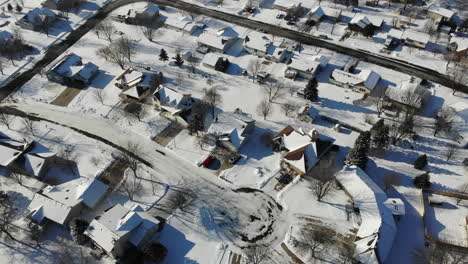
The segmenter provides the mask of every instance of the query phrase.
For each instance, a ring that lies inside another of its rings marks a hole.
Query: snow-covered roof
[[[311,106],[307,105],[300,107],[297,112],[298,115],[305,114],[306,114],[312,118],[314,118],[318,116],[319,112],[317,109]]]
[[[319,18],[323,17],[325,14],[325,13],[321,6],[317,6],[311,10],[309,14],[310,17],[312,15],[317,17]]]
[[[35,141],[29,143],[26,150],[23,155],[24,161],[24,168],[26,172],[37,177],[45,166],[46,164],[46,160],[56,155],[55,153],[50,151],[49,149]]]
[[[215,66],[218,61],[220,57],[222,57],[221,55],[214,53],[209,53],[205,55],[202,61],[202,64],[209,65],[207,66],[215,67]]]
[[[390,209],[393,215],[405,215],[405,206],[402,200],[397,198],[388,198],[384,203],[385,206]]]
[[[81,69],[81,67],[79,68],[74,68],[75,66],[79,66],[83,63],[81,57],[73,53],[71,53],[66,56],[60,61],[52,68],[53,69],[51,70],[59,75],[66,77],[70,77]]]
[[[293,69],[298,71],[307,72],[315,72],[320,66],[321,65],[320,62],[310,59],[305,59],[299,58],[297,59],[292,59],[291,65],[290,63],[287,67],[288,68]]]
[[[397,39],[401,39],[403,35],[403,31],[398,29],[391,28],[389,32],[387,34],[387,38],[389,37]]]
[[[296,129],[289,125],[280,132],[275,138],[281,138],[282,146],[289,151],[283,157],[283,159],[304,173],[310,168],[312,168],[318,161],[324,150],[328,148],[333,141],[333,139],[320,135],[314,128],[307,133],[301,128]]]
[[[361,28],[363,29],[367,27],[365,26],[372,25],[379,28],[380,27],[382,26],[383,22],[384,21],[382,17],[371,16],[361,15],[356,15],[350,22],[350,24],[355,24]]]
[[[255,50],[266,52],[268,48],[272,43],[272,42],[265,34],[261,34],[256,32],[251,32],[245,37],[244,42],[245,47]]]
[[[207,132],[216,136],[228,136],[232,144],[237,147],[241,147],[240,146],[247,135],[244,134],[245,129],[249,123],[255,122],[256,121],[243,113],[225,112],[218,114],[214,122],[210,126]]]
[[[437,7],[433,6],[427,11],[429,12],[437,14],[448,19],[451,19],[454,15],[456,13],[450,10],[445,8]]]
[[[55,19],[55,13],[51,10],[47,8],[34,8],[24,16],[24,20],[25,19],[33,24],[40,21],[39,19]]]
[[[336,18],[337,18],[341,15],[342,11],[341,10],[329,7],[321,7],[324,13],[327,17]]]
[[[193,23],[193,21],[189,18],[182,16],[183,17],[175,16],[169,16],[165,21],[164,23],[169,26],[182,30],[186,28],[187,25]]]
[[[166,110],[167,110],[172,113],[178,112],[178,111],[186,109],[190,106],[186,104],[185,105],[184,98],[191,95],[188,95],[182,94],[172,89],[168,88],[164,86],[160,86],[160,88],[155,92],[155,96],[157,96],[162,105],[164,105]]]
[[[0,145],[0,166],[5,167],[7,166],[17,159],[22,153],[22,151],[11,147],[10,146]]]
[[[359,74],[355,74],[341,70],[335,69],[332,73],[332,78],[338,82],[350,85],[357,85],[361,84],[370,90],[374,89],[381,78],[379,74],[371,70],[366,69],[362,70]]]
[[[198,42],[203,45],[210,47],[213,47],[217,49],[223,50],[226,44],[229,40],[238,38],[238,33],[231,28],[229,27],[230,28],[226,28],[219,30],[209,29],[203,32],[198,38]]]
[[[59,224],[64,224],[72,208],[72,207],[66,205],[56,201],[38,193],[36,193],[28,207],[30,217],[37,222],[42,222],[44,218],[48,219],[55,222]]]
[[[464,37],[461,37],[455,36],[450,39],[450,43],[456,43],[457,46],[456,51],[459,52],[463,51],[468,50],[468,38]]]
[[[90,208],[94,208],[95,206],[101,199],[105,194],[109,187],[97,179],[91,178],[82,178],[70,181],[60,185],[54,186],[47,186],[43,191],[43,195],[44,195],[56,201],[72,207],[77,205],[81,203],[81,202]]]
[[[392,213],[392,211],[384,205],[387,200],[387,196],[365,172],[356,166],[352,166],[341,171],[336,175],[336,179],[346,191],[353,199],[355,207],[359,208],[362,222],[356,236],[355,245],[356,243],[356,257],[364,263],[377,263],[384,262],[388,255],[392,247],[396,232],[396,228]]]
[[[120,240],[123,237],[130,233],[131,234],[127,237],[129,242],[138,247],[149,231],[159,225],[159,221],[142,210],[138,207],[127,208],[119,204],[117,204],[105,212],[99,218],[92,221],[85,233],[88,236],[97,244],[102,248],[108,252],[111,252],[114,247],[116,241]]]
[[[297,3],[291,3],[291,0],[275,0],[274,3],[274,5],[284,8],[292,8],[298,5]]]
[[[392,86],[388,86],[387,90],[385,95],[392,100],[403,104],[407,104],[409,103],[413,106],[418,108],[421,107],[425,99],[429,96],[430,92],[426,88],[422,87],[415,82],[407,81],[402,83],[399,87]],[[408,98],[408,94],[416,94],[420,97],[413,96],[415,97]]]
[[[90,62],[89,62],[82,66],[81,67],[81,68],[76,74],[80,76],[82,78],[86,80],[90,79],[99,69],[96,65]]]
[[[144,9],[143,13],[148,16],[154,16],[158,14],[159,13],[159,9],[158,5],[154,4],[150,4]]]
[[[404,30],[402,38],[404,39],[408,39],[417,42],[425,44],[429,43],[430,37],[428,34],[411,30]]]

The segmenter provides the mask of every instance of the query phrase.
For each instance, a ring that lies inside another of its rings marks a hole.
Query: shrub
[[[428,165],[427,156],[426,154],[423,154],[416,159],[414,163],[414,168],[420,170],[422,170]]]
[[[414,178],[413,182],[416,187],[421,189],[424,188],[428,188],[431,186],[430,177],[429,173],[427,172],[425,173],[420,175]]]

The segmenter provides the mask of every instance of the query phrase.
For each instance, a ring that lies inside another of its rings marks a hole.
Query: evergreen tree
[[[176,66],[181,67],[183,65],[184,61],[181,56],[180,53],[177,53],[175,57],[174,58],[174,62]]]
[[[21,7],[18,3],[16,6],[16,10],[17,12],[21,12],[23,10],[22,5]]]
[[[389,129],[387,125],[385,125],[384,121],[385,120],[381,119],[376,123],[374,125],[370,130],[371,136],[371,143],[372,147],[377,148],[387,148],[390,142],[389,133]]]
[[[167,61],[169,58],[167,52],[163,49],[161,49],[159,56],[159,60],[162,61]]]
[[[9,3],[8,2],[7,9],[10,13],[13,9],[13,6]]]
[[[360,167],[361,169],[365,169],[368,159],[367,155],[363,148],[357,148],[356,146],[353,148],[347,153],[345,161],[345,165],[348,166],[352,166],[354,165]]]
[[[428,165],[427,156],[426,154],[423,154],[416,159],[414,163],[414,168],[419,169],[417,170],[422,170]]]
[[[70,234],[74,242],[75,242],[81,245],[85,243],[87,239],[85,235],[83,234],[89,225],[87,222],[81,219],[77,218],[73,218],[70,222],[69,224],[70,230]]]
[[[317,90],[318,85],[317,80],[314,78],[313,78],[309,80],[304,90],[304,98],[313,102],[317,101],[319,97],[318,94],[318,88]]]
[[[355,142],[355,146],[353,147],[361,149],[366,153],[368,152],[370,146],[371,140],[371,134],[369,131],[365,131],[361,133],[360,134],[356,140]]]
[[[414,178],[413,182],[415,186],[421,189],[424,188],[429,188],[431,184],[430,180],[430,176],[428,172],[425,173],[420,175]]]
[[[204,125],[203,116],[199,114],[194,114],[192,118],[189,122],[188,127],[189,133],[192,135],[198,132],[199,131],[203,131],[204,129]]]

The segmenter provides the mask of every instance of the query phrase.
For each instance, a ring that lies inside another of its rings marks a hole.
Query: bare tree
[[[204,90],[204,95],[203,99],[210,104],[212,112],[212,116],[214,119],[215,113],[215,107],[220,104],[221,104],[222,100],[222,96],[219,94],[218,89],[216,86]]]
[[[197,196],[193,191],[186,189],[173,189],[171,193],[170,194],[169,193],[167,206],[171,213],[178,209],[179,210],[185,213],[187,213],[192,212],[194,204],[197,198]]]
[[[289,103],[285,103],[281,105],[281,108],[284,113],[286,117],[291,117],[292,114],[296,111],[297,107],[294,105]]]
[[[104,20],[104,21],[98,24],[95,28],[95,32],[99,39],[100,38],[100,34],[101,35],[110,42],[112,42],[112,37],[115,30],[114,26],[112,24],[109,20]]]
[[[204,146],[209,145],[207,146],[212,146],[216,145],[216,137],[211,134],[207,133],[199,133],[195,138],[195,142],[200,148],[200,149],[204,150]]]
[[[14,208],[13,203],[10,196],[4,192],[0,190],[0,232],[1,234],[5,234],[8,238],[12,240],[17,241],[16,237],[15,237],[14,233],[16,230],[16,226],[12,224],[15,219],[16,215],[16,208]]]
[[[282,93],[285,87],[283,83],[279,82],[275,82],[277,83],[265,83],[267,84],[263,85],[264,91],[269,101],[269,102],[273,103],[277,99],[282,96],[283,93]]]
[[[253,245],[244,249],[244,257],[247,263],[253,264],[257,264],[266,263],[268,258],[271,253],[270,247],[266,245]]]
[[[23,123],[27,132],[29,132],[31,135],[36,136],[36,126],[34,121],[28,117],[24,118],[23,119]]]
[[[50,30],[52,27],[54,23],[54,22],[49,16],[45,16],[41,17],[42,16],[37,16],[38,22],[38,27],[48,36],[49,36]]]
[[[6,129],[11,129],[11,124],[12,118],[6,113],[2,110],[0,108],[0,123],[6,126],[8,128]]]
[[[354,247],[351,246],[344,243],[342,243],[342,245],[338,247],[340,255],[339,253],[338,260],[340,264],[354,264],[358,263],[354,257],[355,250]]]
[[[43,226],[37,224],[31,220],[29,220],[27,226],[27,238],[36,245],[34,246],[37,247],[41,247],[40,245],[40,241],[42,234],[43,230]]]
[[[96,167],[98,167],[101,163],[101,159],[98,157],[96,156],[94,156],[90,158],[91,163]]]
[[[454,123],[454,119],[456,116],[456,112],[449,108],[444,106],[439,109],[437,113],[435,118],[434,129],[434,136],[436,136],[439,132],[443,131],[445,132],[449,132],[453,129]]]
[[[328,195],[333,191],[335,186],[334,181],[335,183],[335,178],[336,168],[334,162],[328,162],[324,161],[320,163],[315,167],[313,171],[309,170],[305,176],[310,179],[310,185],[309,187],[312,192],[318,201],[320,201]]]
[[[446,162],[450,161],[451,158],[459,152],[459,147],[458,145],[453,143],[449,143],[448,145],[447,143],[447,148],[445,152]]]
[[[70,243],[65,239],[59,237],[57,243],[60,247],[57,254],[55,255],[57,264],[93,264],[97,263],[95,259],[85,251],[85,247],[75,245]]]
[[[389,136],[392,144],[394,145],[400,141],[404,139],[409,137],[414,134],[414,120],[412,115],[403,115],[405,116],[400,116],[397,120],[393,120],[388,127],[389,127]]]
[[[157,30],[156,29],[154,25],[150,22],[144,22],[142,26],[139,27],[143,35],[152,43],[155,36]]]
[[[182,87],[184,86],[185,76],[183,73],[179,72],[178,72],[175,77],[175,81],[178,85],[178,86]]]
[[[94,95],[102,105],[105,105],[105,99],[106,97],[103,89],[100,89],[98,88],[94,90]]]
[[[399,175],[395,173],[388,173],[384,175],[383,180],[384,186],[386,191],[394,185],[398,185],[401,183],[401,179]]]
[[[135,143],[129,141],[126,146],[126,151],[121,151],[116,155],[116,159],[120,161],[123,165],[127,167],[132,171],[135,178],[139,178],[138,175],[138,169],[140,168],[141,164],[139,157],[141,154],[140,146],[136,143]]]
[[[386,87],[384,92],[383,90],[379,95],[375,104],[376,104],[376,108],[378,115],[378,117],[380,117],[384,110],[386,105],[387,105],[386,96]]]
[[[129,173],[127,173],[122,180],[120,184],[119,189],[122,193],[126,194],[130,201],[134,201],[134,197],[141,189],[141,184],[142,180],[139,178],[137,178],[135,173],[127,174]],[[129,168],[132,172],[133,170],[130,169],[130,166]]]
[[[117,45],[113,44],[109,44],[111,45],[98,49],[97,54],[98,55],[109,61],[113,62],[120,66],[122,70],[125,70],[126,64],[127,66],[128,58],[127,56]]]
[[[23,186],[23,182],[25,177],[21,172],[16,166],[9,166],[6,171],[6,175],[7,177],[12,179],[16,181],[19,185]]]
[[[272,108],[271,102],[267,99],[263,99],[259,104],[257,107],[257,111],[262,117],[263,115],[264,120],[271,114]]]
[[[125,56],[128,61],[131,62],[132,55],[133,56],[136,52],[136,47],[135,42],[127,37],[123,36],[117,40],[115,44],[116,44],[121,53]]]
[[[295,246],[297,247],[299,252],[305,254],[310,253],[312,258],[317,258],[325,248],[333,242],[330,236],[326,231],[321,228],[307,229],[303,228],[300,237],[294,241]]]
[[[465,253],[457,251],[446,246],[441,245],[437,244],[433,244],[428,248],[420,247],[415,250],[412,255],[413,263],[418,264],[458,264],[467,263],[468,257]]]
[[[452,81],[452,95],[455,95],[456,91],[462,86],[466,79],[466,71],[458,67],[455,68],[447,72]]]
[[[257,58],[251,59],[247,67],[247,71],[252,75],[253,81],[255,81],[257,77],[258,73],[262,71],[264,67],[262,62],[261,59]]]

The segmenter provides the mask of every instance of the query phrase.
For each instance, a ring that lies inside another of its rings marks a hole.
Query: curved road
[[[228,13],[203,7],[185,2],[181,0],[146,0],[146,1],[173,7],[182,10],[211,17],[217,19],[255,30],[262,30],[270,34],[294,40],[304,44],[325,48],[340,53],[352,56],[368,62],[372,63],[404,73],[432,81],[450,87],[454,85],[453,81],[448,77],[436,71],[399,60],[381,56],[366,51],[353,49],[341,46],[331,42],[314,37],[308,34],[254,20]],[[37,62],[32,68],[19,74],[8,83],[4,87],[0,88],[0,102],[17,90],[49,64],[60,56],[113,11],[117,8],[131,3],[140,2],[144,2],[144,0],[115,0],[110,2],[98,11],[96,15],[91,18],[78,28],[67,36],[65,40],[49,48],[42,59]],[[468,93],[468,86],[464,84],[459,84],[456,88],[460,91]]]

